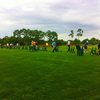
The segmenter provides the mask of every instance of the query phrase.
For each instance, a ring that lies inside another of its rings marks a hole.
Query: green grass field
[[[84,55],[86,56],[80,57],[76,56],[76,54],[67,54],[65,51],[61,52],[54,53],[50,52],[42,52],[44,51],[38,52],[30,52],[26,50],[17,50],[11,49],[13,50],[7,49],[0,49],[0,100],[100,100],[100,57],[98,56]]]

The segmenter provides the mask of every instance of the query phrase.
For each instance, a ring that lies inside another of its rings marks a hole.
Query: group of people
[[[47,47],[50,45],[46,42],[47,43],[43,44],[41,48],[39,47],[38,42],[33,41],[32,40],[31,45],[29,49],[31,51],[39,51],[37,50],[47,51]],[[58,46],[56,41],[53,41],[51,44],[52,49],[53,47],[52,52],[58,52]]]
[[[85,52],[86,54],[88,50],[88,46],[89,42],[87,40],[82,47],[81,45],[80,47],[80,44],[76,44],[77,55],[79,56],[83,56]],[[97,51],[96,47],[91,49],[91,50],[90,54],[93,55],[100,55],[100,41],[98,45],[98,49]],[[68,52],[72,52],[70,51],[72,50],[70,41],[69,40],[67,45],[68,47]]]
[[[41,50],[46,51],[47,51],[47,47],[50,45],[47,43],[43,44],[42,48],[39,47],[38,42],[33,41],[32,40],[31,45],[29,48],[30,51],[37,51],[41,49]]]
[[[31,42],[32,50],[36,51],[34,50],[38,50],[38,42],[33,41]]]
[[[41,47],[37,44],[39,43],[35,41],[32,41],[31,44],[31,46],[29,46],[29,50],[32,51],[39,51],[37,50],[47,51],[47,47],[49,46],[53,47],[52,48],[52,52],[58,52],[59,51],[58,44],[56,41],[53,41],[50,46],[49,44],[47,43],[49,42],[44,43]],[[83,56],[85,52],[86,54],[88,50],[88,46],[89,42],[87,40],[82,47],[81,45],[80,47],[80,44],[76,44],[76,45],[72,46],[70,41],[68,41],[67,44],[67,52],[76,53],[74,52],[77,51],[77,55],[79,56]],[[96,48],[92,48],[90,54],[93,55],[100,55],[100,41],[98,45],[98,51]],[[13,43],[8,43],[4,46],[6,46],[6,48],[10,48],[17,47],[15,48],[20,47],[19,43],[16,43],[16,45],[11,44]],[[75,50],[75,46],[76,46],[76,50]],[[1,43],[0,46],[1,48]]]
[[[76,44],[77,56],[83,56],[84,52],[84,48],[83,50],[84,46],[82,47],[78,44]],[[68,52],[76,53],[75,52],[75,48],[73,48],[72,49],[71,44],[69,40],[67,43],[68,48]],[[85,46],[86,46],[86,45],[85,44]]]
[[[4,45],[0,44],[0,47],[3,48],[3,47],[6,48],[15,48],[20,47],[19,43],[16,43],[15,45],[12,43],[8,43]]]

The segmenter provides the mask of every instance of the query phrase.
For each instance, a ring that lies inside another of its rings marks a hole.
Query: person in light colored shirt
[[[57,45],[55,41],[51,44],[53,48],[52,52],[57,52]]]
[[[69,40],[67,44],[68,48],[68,52],[70,52],[70,42]]]

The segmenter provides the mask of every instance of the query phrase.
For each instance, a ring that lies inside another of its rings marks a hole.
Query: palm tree
[[[74,36],[74,31],[73,30],[69,31],[72,32],[67,36],[71,37],[72,40]]]
[[[78,41],[80,36],[81,38],[83,34],[83,30],[82,29],[78,29],[77,31],[77,35],[76,36],[78,37]]]

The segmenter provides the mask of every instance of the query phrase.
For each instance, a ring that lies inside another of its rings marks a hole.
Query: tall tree
[[[20,30],[18,30],[18,29],[14,31],[13,34],[14,37],[21,37]]]
[[[72,40],[74,37],[74,31],[73,30],[69,31],[72,32],[67,36],[71,37]]]
[[[49,41],[57,40],[58,38],[58,34],[56,32],[48,30],[46,33],[47,36]]]
[[[82,29],[78,29],[77,31],[77,35],[76,35],[78,38],[79,41],[79,37],[82,37],[83,35],[83,30]]]
[[[39,30],[33,30],[32,33],[30,33],[31,38],[33,38],[33,40],[37,41],[42,40],[45,34],[43,34],[45,33]]]

